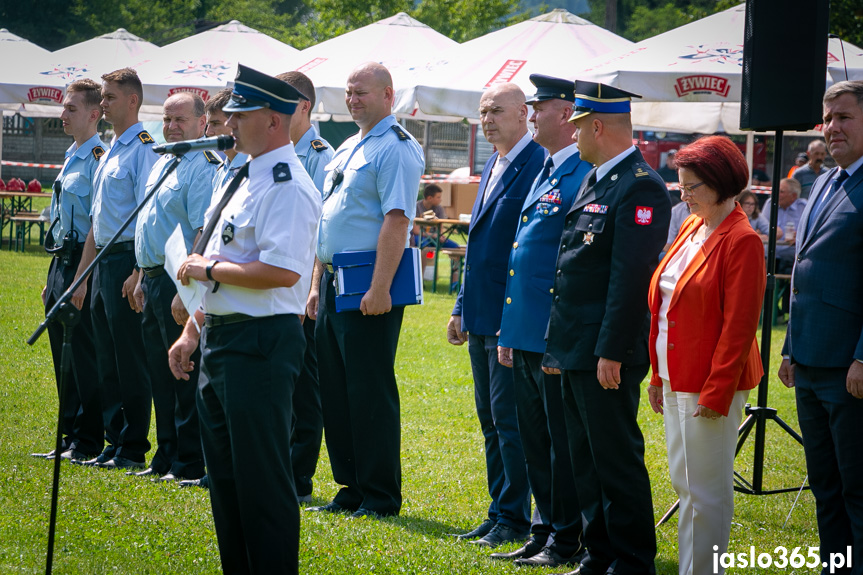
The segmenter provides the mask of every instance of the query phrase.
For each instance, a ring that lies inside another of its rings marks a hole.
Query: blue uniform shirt
[[[299,159],[312,179],[319,191],[323,194],[323,188],[326,175],[325,168],[332,159],[334,155],[334,151],[327,141],[320,137],[315,127],[311,126],[300,139],[295,146],[296,152]]]
[[[237,153],[233,159],[228,161],[227,156],[218,167],[212,181],[212,185],[213,191],[217,191],[223,187],[249,159],[248,155],[244,153]]]
[[[576,145],[572,144],[554,155],[555,168],[547,180],[534,182],[522,208],[514,243],[518,248],[510,251],[507,273],[507,282],[498,345],[531,352],[543,353],[546,347],[545,336],[551,310],[556,263],[565,219],[583,180],[592,168],[592,164],[581,160]]]
[[[346,140],[339,148],[325,169],[327,174],[324,186],[324,204],[317,236],[317,258],[324,263],[331,263],[333,254],[348,251],[376,250],[379,234],[386,214],[393,210],[402,210],[409,219],[414,214],[420,179],[425,166],[422,148],[414,138],[396,122],[395,117],[391,115],[381,120],[362,140],[359,133]],[[344,172],[343,180],[328,197],[337,168]],[[409,225],[405,232],[405,246],[408,246]],[[404,139],[392,128],[397,127]]]
[[[150,172],[159,155],[152,151],[153,140],[140,123],[136,123],[113,141],[111,149],[101,158],[95,174],[92,210],[92,219],[95,244],[98,248],[106,245],[145,196],[146,183]],[[120,242],[133,240],[135,231],[130,225],[116,241]]]
[[[185,155],[176,168],[167,178],[158,191],[138,215],[135,231],[135,249],[138,266],[148,268],[165,264],[165,244],[179,223],[184,235],[187,251],[191,250],[198,229],[203,227],[204,216],[213,195],[212,182],[219,160],[213,152],[194,152]],[[150,173],[146,188],[148,194],[174,159],[174,155],[165,155],[159,159]]]
[[[53,229],[54,243],[60,245],[67,232],[73,229],[77,232],[79,242],[85,242],[90,229],[90,217],[94,174],[99,163],[99,159],[105,152],[105,147],[96,133],[80,147],[74,142],[65,153],[66,160],[56,181],[61,184],[61,195],[58,203],[56,194],[52,195],[50,211],[52,223],[58,216],[60,220]]]

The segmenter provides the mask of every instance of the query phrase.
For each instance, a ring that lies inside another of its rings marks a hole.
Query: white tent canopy
[[[742,85],[743,46],[745,25],[745,4],[737,6],[637,43],[626,50],[614,52],[591,63],[589,67],[577,76],[581,79],[601,82],[642,95],[643,101],[633,100],[633,124],[671,131],[710,133],[721,131],[739,134],[740,100]],[[828,61],[832,61],[831,72],[842,62],[838,39],[830,39],[828,46]],[[846,55],[851,49],[857,48],[846,43]]]
[[[349,119],[344,100],[345,87],[349,72],[358,65],[370,61],[379,62],[389,69],[393,77],[396,91],[402,91],[409,87],[407,82],[413,70],[436,58],[438,54],[458,44],[449,38],[404,13],[399,13],[393,16],[344,34],[303,50],[295,59],[293,68],[306,74],[315,85],[318,104],[316,112],[335,116],[339,119]]]
[[[529,74],[539,73],[566,78],[574,78],[576,72],[584,67],[586,63],[613,50],[625,49],[631,42],[562,9],[556,9],[551,12],[488,34],[455,47],[433,59],[423,68],[417,69],[411,81],[416,87],[413,92],[403,92],[397,104],[397,112],[410,113],[417,105],[421,112],[430,115],[478,118],[478,105],[481,92],[494,83],[511,81],[517,83],[528,95],[535,90],[529,80]]]
[[[299,51],[294,48],[233,19],[228,23],[162,47],[158,57],[139,67],[138,72],[144,84],[144,113],[161,114],[163,101],[173,93],[185,91],[199,93],[205,100],[235,80],[238,62],[271,75],[287,71]]]

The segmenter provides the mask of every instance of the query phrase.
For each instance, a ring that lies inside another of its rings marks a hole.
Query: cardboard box
[[[447,187],[444,192],[444,200],[442,204],[449,219],[459,219],[459,214],[470,214],[478,192],[478,184],[458,183],[454,184],[444,183]]]

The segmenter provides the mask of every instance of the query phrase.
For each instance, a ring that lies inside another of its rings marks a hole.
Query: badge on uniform
[[[587,213],[606,214],[608,210],[608,205],[593,204],[589,204],[584,207],[583,211]]]
[[[653,208],[651,207],[637,206],[635,214],[635,222],[640,225],[648,225],[652,222]]]
[[[280,162],[274,166],[273,171],[274,182],[278,183],[281,182],[290,181],[292,178],[289,166],[287,163]]]
[[[635,177],[639,177],[648,176],[649,174],[643,168],[639,167],[635,172]]]
[[[595,235],[593,232],[587,231],[589,232],[584,232],[584,234],[583,241],[584,245],[590,245],[593,243]]]
[[[234,227],[232,223],[227,223],[224,228],[221,235],[224,244],[226,245],[231,242],[234,238]]]

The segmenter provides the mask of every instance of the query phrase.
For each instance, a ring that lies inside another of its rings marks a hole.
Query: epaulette
[[[97,161],[105,154],[105,150],[100,146],[96,146],[92,149],[92,153],[94,157]]]
[[[143,144],[151,144],[155,143],[155,142],[149,133],[145,130],[140,132],[137,136]]]
[[[311,141],[312,148],[317,152],[321,152],[329,148],[321,139],[315,139]]]
[[[398,125],[395,125],[391,127],[392,129],[397,135],[400,140],[404,141],[409,139],[409,135]]]
[[[649,172],[646,171],[641,165],[637,166],[634,172],[635,177],[638,177],[649,176]]]
[[[276,183],[290,181],[292,177],[288,163],[282,163],[280,162],[274,166],[273,171],[274,182]]]
[[[222,161],[220,157],[211,150],[204,150],[203,154],[209,163],[214,164],[221,164]]]

